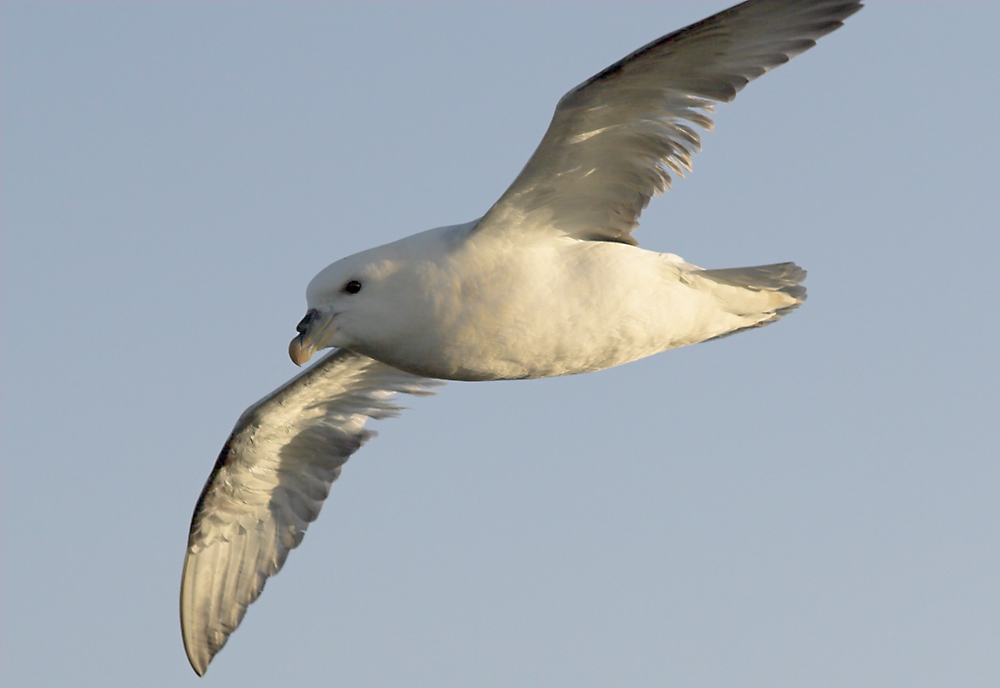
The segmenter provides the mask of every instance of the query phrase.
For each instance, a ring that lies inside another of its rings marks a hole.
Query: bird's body
[[[316,277],[315,285],[357,278],[371,293],[372,306],[363,308],[364,318],[356,318],[353,302],[369,295],[346,296],[333,321],[338,345],[416,375],[449,380],[489,380],[545,377],[592,372],[772,321],[804,299],[804,289],[797,286],[805,273],[790,263],[751,269],[760,273],[748,273],[748,286],[725,281],[725,275],[741,271],[705,271],[676,256],[648,251],[626,243],[581,240],[550,230],[518,232],[513,242],[507,232],[477,232],[477,222],[431,230],[338,261]],[[391,305],[392,312],[378,313],[378,303]]]
[[[365,422],[395,413],[392,399],[396,393],[424,394],[435,380],[495,380],[569,375],[605,369],[663,351],[774,322],[805,300],[804,271],[793,263],[705,271],[673,255],[642,250],[631,235],[648,200],[689,169],[702,140],[697,128],[710,129],[713,103],[728,102],[750,81],[808,49],[862,6],[857,0],[750,0],[651,42],[568,92],[560,101],[545,136],[518,178],[478,221],[428,231],[336,261],[314,278],[307,289],[308,310],[288,351],[300,366],[321,348],[340,348],[244,412],[227,441],[194,509],[181,587],[182,634],[191,665],[201,675],[254,601],[317,516],[344,462],[371,436]]]

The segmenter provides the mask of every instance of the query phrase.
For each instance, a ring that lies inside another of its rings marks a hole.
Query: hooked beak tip
[[[310,360],[315,350],[313,346],[304,345],[301,335],[291,340],[289,347],[289,357],[295,365],[300,367],[305,363]]]
[[[317,351],[327,347],[327,343],[336,331],[333,321],[336,314],[324,315],[315,309],[310,309],[295,329],[300,333],[289,343],[289,355],[294,364],[301,366],[312,358]]]

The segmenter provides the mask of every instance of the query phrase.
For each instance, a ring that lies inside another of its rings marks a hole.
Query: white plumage
[[[439,379],[491,380],[575,374],[607,368],[663,351],[773,322],[805,300],[804,271],[792,263],[706,271],[673,256],[639,249],[631,233],[649,199],[669,186],[672,173],[683,174],[701,143],[696,127],[709,129],[712,102],[728,102],[751,80],[814,45],[816,39],[837,28],[862,4],[835,0],[751,0],[647,45],[569,92],[560,101],[548,131],[524,169],[498,202],[479,221],[427,231],[338,261],[317,275],[306,290],[309,310],[289,351],[299,365],[322,347],[340,349],[244,412],[222,451],[194,512],[181,590],[182,630],[188,657],[200,675],[241,620],[246,609],[316,517],[342,465],[367,439],[366,420],[394,414],[394,393],[423,393]]]

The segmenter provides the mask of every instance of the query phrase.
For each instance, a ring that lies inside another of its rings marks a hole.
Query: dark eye
[[[351,280],[344,285],[343,290],[347,293],[352,294],[356,294],[361,290],[362,286],[360,282],[356,280]]]

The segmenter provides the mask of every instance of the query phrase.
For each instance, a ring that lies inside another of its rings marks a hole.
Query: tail
[[[716,291],[733,313],[747,318],[747,324],[712,338],[717,339],[754,327],[760,327],[776,321],[802,304],[807,297],[806,289],[802,284],[806,277],[807,272],[793,262],[740,268],[704,270],[695,273],[700,277],[710,280],[720,286]]]

